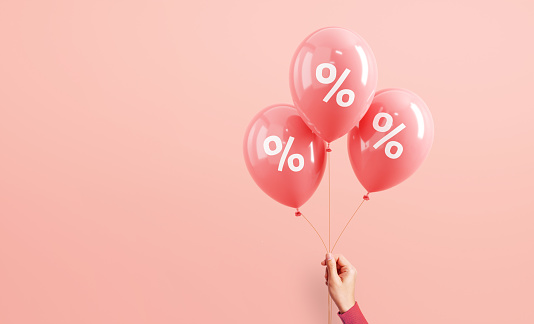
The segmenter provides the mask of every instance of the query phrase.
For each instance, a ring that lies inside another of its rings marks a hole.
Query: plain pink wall
[[[534,202],[533,105],[531,96],[534,85],[532,1],[352,1],[187,1],[37,1],[3,0],[0,7],[0,323],[326,323],[326,307],[322,245],[305,221],[264,195],[248,175],[240,150],[247,122],[263,107],[276,103],[291,103],[288,80],[290,58],[300,41],[311,32],[325,26],[341,26],[357,32],[367,40],[377,57],[380,87],[403,87],[418,93],[430,107],[435,121],[435,143],[427,160],[414,176],[393,189],[372,195],[337,246],[358,268],[357,299],[370,323],[422,324],[477,323],[534,323]],[[349,165],[345,137],[332,144],[332,237],[337,235],[364,193]],[[327,236],[327,184],[325,180],[303,210],[323,234]]]

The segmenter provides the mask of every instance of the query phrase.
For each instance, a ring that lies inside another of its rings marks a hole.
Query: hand
[[[327,266],[325,273],[326,284],[328,287],[330,296],[337,306],[340,312],[343,313],[347,311],[355,305],[355,298],[354,294],[355,288],[356,270],[344,256],[340,254],[333,255],[328,253],[325,260],[321,262],[322,265]]]

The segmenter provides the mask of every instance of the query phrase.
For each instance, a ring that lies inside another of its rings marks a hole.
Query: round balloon
[[[359,121],[363,117],[372,101],[377,85],[377,71],[376,60],[370,47],[362,37],[346,29],[333,27],[317,30],[301,43],[293,57],[290,67],[290,87],[293,100],[300,115],[312,130],[329,143],[349,132]]]
[[[246,131],[243,144],[244,157],[249,172],[256,183],[267,195],[279,202],[290,207],[298,208],[310,198],[317,188],[324,173],[326,162],[325,144],[323,140],[312,132],[299,115],[294,107],[287,105],[276,105],[265,108],[256,115],[250,123]]]
[[[428,154],[432,145],[434,134],[434,126],[431,114],[427,106],[422,99],[412,92],[402,89],[385,89],[377,92],[370,107],[358,126],[352,129],[348,137],[348,148],[350,161],[353,169],[361,184],[370,192],[385,190],[399,184],[413,174],[423,162]]]

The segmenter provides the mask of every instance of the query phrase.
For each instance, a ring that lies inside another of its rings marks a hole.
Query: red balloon
[[[434,134],[434,125],[430,111],[422,99],[412,92],[402,89],[385,89],[377,92],[369,109],[357,127],[353,128],[349,134],[348,141],[349,156],[353,170],[362,185],[370,192],[385,190],[399,184],[413,174],[423,162],[428,154],[432,145]]]
[[[325,144],[323,140],[314,134],[303,121],[294,107],[287,105],[274,105],[264,109],[257,114],[250,123],[246,131],[243,144],[244,157],[249,172],[256,183],[267,195],[279,202],[290,207],[299,208],[310,198],[317,188],[323,176],[326,163]]]
[[[377,85],[377,69],[375,57],[370,47],[362,37],[348,30],[334,27],[317,30],[301,43],[292,59],[290,69],[290,87],[293,100],[300,115],[312,130],[329,143],[349,132],[359,121],[363,117],[372,101]]]

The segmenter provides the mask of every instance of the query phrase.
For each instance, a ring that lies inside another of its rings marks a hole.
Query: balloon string
[[[330,248],[331,244],[331,163],[330,156],[331,148],[330,150],[330,145],[328,142],[328,146],[326,152],[327,152],[328,174],[328,230],[328,250],[331,252]],[[328,311],[328,324],[332,324],[332,300],[329,293],[328,289],[327,287],[328,301],[328,305],[327,303]]]
[[[328,290],[327,289],[328,297],[328,324],[331,324],[332,322],[332,300],[328,292]]]
[[[355,211],[352,215],[348,222],[346,224],[342,231],[338,237],[332,249],[332,253],[337,243],[341,237],[347,227],[362,205],[365,201],[367,199],[363,199],[361,203],[359,205]]]
[[[326,252],[328,252],[327,246],[326,245],[324,241],[319,233],[312,223],[309,221],[303,213],[301,213],[301,217],[302,215],[306,221],[307,221],[317,234],[323,244],[324,247]]]
[[[330,298],[328,288],[327,289],[327,323],[330,324]]]
[[[331,241],[330,237],[331,227],[331,177],[330,158],[330,153],[331,152],[327,151],[328,172],[328,210],[329,214],[328,225],[328,239],[329,243],[328,245],[328,249],[330,252],[330,245]]]
[[[330,298],[330,324],[333,322],[333,312],[334,314],[333,309],[333,301],[331,297]]]

